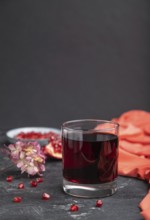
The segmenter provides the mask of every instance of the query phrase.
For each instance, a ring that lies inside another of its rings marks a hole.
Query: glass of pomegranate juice
[[[85,197],[89,198],[110,196],[117,191],[117,184],[116,180],[118,175],[118,135],[119,125],[114,122],[102,120],[85,119],[83,120],[77,120],[65,122],[62,126],[62,133],[63,155],[63,188],[65,192],[71,195],[79,197]]]

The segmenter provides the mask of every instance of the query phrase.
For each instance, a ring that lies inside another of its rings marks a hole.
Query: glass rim
[[[95,119],[79,119],[75,120],[71,120],[67,121],[62,124],[62,129],[65,129],[69,131],[73,131],[85,133],[88,132],[92,131],[91,132],[94,130],[95,132],[104,131],[110,131],[114,129],[118,129],[119,127],[119,123],[112,121],[107,120]],[[88,129],[88,131],[84,131],[81,129],[77,129],[68,127],[67,124],[75,123],[79,123],[77,122],[96,122],[110,124],[114,125],[114,127],[106,128],[104,128],[96,130],[92,129]]]

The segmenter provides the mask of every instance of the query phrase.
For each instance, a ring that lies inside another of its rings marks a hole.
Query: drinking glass
[[[111,121],[90,119],[84,119],[82,120],[77,120],[65,122],[62,126],[62,134],[63,156],[63,188],[66,193],[74,196],[91,198],[98,197],[103,197],[113,195],[117,190],[118,163],[118,135],[119,125],[116,123]]]

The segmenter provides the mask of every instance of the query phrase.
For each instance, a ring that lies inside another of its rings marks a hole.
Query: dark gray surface
[[[141,109],[150,110],[150,94],[149,90],[150,72],[150,27],[150,0],[113,0],[88,0],[84,1],[78,0],[49,0],[0,0],[0,126],[1,128],[26,126],[43,125],[53,127],[59,127],[65,120],[84,118],[93,118],[110,119],[119,115],[123,112],[130,109]]]
[[[106,198],[102,198],[103,204],[103,208],[96,208],[95,205],[96,199],[83,199],[69,196],[65,194],[62,190],[62,182],[61,161],[48,160],[46,164],[46,171],[44,175],[44,182],[39,184],[36,188],[29,187],[30,178],[27,178],[25,174],[21,176],[19,171],[14,167],[9,167],[10,163],[8,159],[6,158],[0,153],[0,171],[1,169],[0,178],[0,220],[50,220],[48,219],[57,220],[64,219],[69,220],[73,219],[80,220],[80,219],[93,220],[91,219],[98,220],[100,219],[105,220],[127,220],[142,220],[138,206],[138,205],[141,200],[145,195],[148,189],[147,184],[142,181],[136,179],[123,177],[118,177],[118,186],[119,190],[115,195]],[[79,206],[79,211],[74,213],[70,212],[69,208],[72,203],[77,203]],[[41,200],[41,196],[43,192],[51,193],[51,199],[47,201]],[[14,196],[22,196],[23,200],[22,203],[14,204],[12,201]],[[14,175],[14,182],[9,183],[5,180],[8,175]],[[21,190],[17,189],[17,184],[23,181],[25,185],[25,189]],[[2,171],[3,167],[5,170]]]

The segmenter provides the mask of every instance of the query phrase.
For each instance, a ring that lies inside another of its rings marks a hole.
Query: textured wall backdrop
[[[0,127],[5,128],[36,125],[37,126],[48,126],[59,127],[63,121],[82,118],[90,118],[111,119],[130,109],[139,109],[150,110],[150,66],[149,62],[150,58],[150,4],[149,0],[127,0],[123,1],[117,0],[113,1],[109,0],[88,0],[84,1],[78,0],[53,0],[49,1],[31,0],[1,0],[0,3]]]

